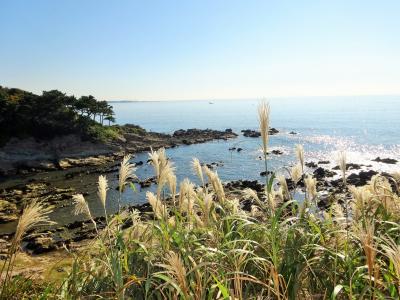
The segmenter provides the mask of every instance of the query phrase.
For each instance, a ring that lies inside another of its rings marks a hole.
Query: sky
[[[136,1],[132,0],[105,1],[99,0],[0,0],[0,85],[20,88],[39,93],[44,90],[57,89],[76,96],[92,94],[99,99],[112,100],[153,100],[220,99],[306,96],[367,95],[400,95],[400,1],[340,0],[330,1],[292,0],[263,1],[249,0],[168,0],[163,1],[149,0]]]

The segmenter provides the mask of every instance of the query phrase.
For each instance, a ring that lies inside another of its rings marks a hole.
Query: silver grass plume
[[[392,262],[397,279],[397,284],[400,285],[400,245],[397,244],[395,240],[394,240],[389,236],[386,238],[384,238],[384,244],[381,244],[381,249],[382,247],[385,256]]]
[[[302,145],[298,144],[296,144],[295,149],[296,156],[301,166],[302,170],[303,173],[304,171],[304,149]]]
[[[168,215],[167,212],[165,205],[151,192],[147,191],[149,192],[146,192],[146,197],[152,208],[155,216],[159,219],[167,220]]]
[[[295,185],[295,187],[300,180],[302,176],[302,168],[300,164],[298,163],[292,167],[291,170],[291,178]]]
[[[316,186],[317,182],[315,178],[313,176],[309,175],[307,175],[304,180],[305,183],[308,200],[312,201],[313,200],[315,199],[317,195]]]
[[[347,164],[346,153],[343,151],[341,151],[338,156],[337,161],[337,162],[342,173],[343,184],[346,185],[346,174]]]
[[[268,174],[267,160],[268,148],[269,134],[270,112],[270,107],[268,103],[263,102],[259,104],[258,109],[258,117],[261,136],[262,142],[262,147],[264,159],[265,167],[266,174]]]
[[[19,245],[21,240],[25,233],[32,229],[34,227],[38,225],[50,225],[56,223],[50,220],[48,215],[52,212],[52,208],[45,208],[41,202],[34,201],[27,205],[19,219],[15,233],[13,243],[17,246]]]
[[[94,225],[96,231],[97,233],[97,227],[96,223],[93,218],[90,211],[89,207],[83,195],[81,194],[77,194],[72,197],[75,204],[75,208],[74,213],[76,215],[82,214],[86,216],[87,218],[91,220]]]
[[[268,148],[269,134],[270,112],[270,107],[268,103],[262,102],[258,107],[258,115],[260,131],[263,145],[263,153],[267,153]]]
[[[208,178],[209,184],[210,182],[216,195],[221,204],[225,202],[225,194],[223,186],[221,181],[217,173],[212,171],[206,166],[204,166],[203,169],[205,172]]]
[[[120,166],[119,175],[119,191],[122,192],[125,186],[128,182],[128,180],[136,177],[134,173],[136,169],[134,165],[135,164],[130,163],[131,155],[129,154],[124,156]]]
[[[283,194],[283,196],[285,199],[289,197],[289,190],[288,188],[286,179],[284,175],[277,175],[276,177],[279,183],[282,188]]]
[[[197,158],[193,158],[192,163],[192,167],[194,171],[201,181],[201,182],[204,187],[204,178],[203,174],[202,167],[199,160]]]
[[[108,182],[105,176],[101,175],[100,175],[98,179],[98,190],[97,194],[99,198],[104,209],[105,211],[106,207],[106,203],[108,186]]]

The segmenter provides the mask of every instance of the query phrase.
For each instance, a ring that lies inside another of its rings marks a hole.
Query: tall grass
[[[7,254],[6,260],[4,261],[0,271],[0,281],[1,285],[0,290],[0,299],[11,299],[13,296],[13,292],[12,288],[13,284],[12,279],[17,254],[20,249],[22,240],[25,235],[29,235],[35,226],[53,224],[54,222],[50,221],[48,215],[52,212],[51,208],[46,208],[43,204],[36,201],[34,201],[25,207],[17,225],[16,230]]]
[[[146,196],[152,209],[151,213],[123,210],[107,221],[108,240],[101,231],[94,244],[77,255],[68,276],[55,297],[66,299],[308,299],[400,299],[400,198],[398,192],[398,177],[389,178],[377,175],[364,187],[349,186],[340,193],[330,195],[331,205],[322,212],[318,206],[323,190],[317,190],[318,182],[304,171],[304,147],[296,146],[296,153],[298,161],[290,171],[291,186],[283,175],[271,176],[262,192],[249,189],[241,191],[227,191],[217,173],[204,166],[195,158],[192,163],[194,174],[198,176],[201,186],[196,186],[186,178],[177,185],[174,166],[167,158],[163,148],[149,154],[156,175],[158,187],[156,193],[148,192]],[[259,109],[260,128],[268,128],[269,109],[266,104]],[[123,164],[123,186],[134,176],[129,160],[125,158]],[[106,212],[105,200],[107,185],[104,177],[99,182],[99,198]],[[340,163],[344,186],[346,186],[346,159],[342,153]],[[91,218],[90,210],[79,196],[79,211]],[[267,159],[268,135],[265,130],[262,136],[264,158]],[[305,200],[299,203],[294,197],[296,191],[304,190]],[[348,201],[350,205],[343,210],[342,204]]]

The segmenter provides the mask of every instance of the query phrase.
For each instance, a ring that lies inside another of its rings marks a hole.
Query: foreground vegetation
[[[110,129],[101,125],[115,121],[112,107],[105,101],[98,101],[91,95],[78,98],[74,96],[69,96],[57,90],[48,91],[44,91],[41,96],[15,88],[6,88],[0,86],[0,127],[2,128],[0,132],[0,145],[5,143],[10,137],[33,137],[41,139],[51,138],[57,136],[74,133],[90,139],[99,139],[107,137],[110,133]]]
[[[77,214],[84,214],[92,221],[97,237],[91,246],[79,253],[70,253],[75,257],[69,273],[60,285],[43,286],[38,288],[14,289],[20,278],[11,278],[13,262],[23,235],[34,225],[48,221],[48,211],[40,204],[34,203],[27,207],[21,217],[6,266],[2,272],[3,281],[1,298],[8,299],[22,295],[28,290],[41,299],[277,299],[400,299],[400,202],[399,193],[400,175],[395,173],[391,178],[375,175],[367,186],[359,187],[348,186],[346,182],[346,156],[342,152],[338,159],[342,172],[342,193],[333,195],[330,207],[322,212],[317,205],[321,192],[317,192],[317,180],[304,172],[304,152],[301,146],[296,147],[297,162],[289,171],[290,181],[280,174],[273,174],[266,181],[264,191],[258,192],[248,189],[227,194],[217,174],[193,159],[193,169],[202,185],[196,186],[187,179],[177,184],[173,163],[167,159],[163,148],[148,154],[157,178],[157,191],[146,193],[153,212],[146,214],[122,208],[118,214],[106,220],[107,226],[101,230],[97,228],[85,199],[81,194],[74,196]],[[134,177],[135,170],[127,155],[121,163],[118,188],[121,194]],[[267,158],[269,117],[269,106],[261,105],[259,115],[264,157]],[[108,185],[106,177],[99,176],[98,195],[107,216],[106,206]],[[250,209],[244,210],[243,201],[252,201]],[[304,182],[304,193],[299,193]],[[266,172],[269,167],[265,159]]]

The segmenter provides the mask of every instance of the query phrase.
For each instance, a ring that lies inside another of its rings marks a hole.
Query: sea
[[[195,157],[205,164],[217,163],[216,169],[222,181],[240,180],[240,179],[265,181],[260,174],[264,169],[264,163],[260,160],[261,150],[261,140],[257,138],[244,137],[240,131],[247,129],[258,130],[257,106],[263,101],[268,102],[271,108],[270,119],[270,126],[278,129],[279,133],[270,137],[270,150],[281,150],[283,155],[269,155],[268,162],[269,169],[288,176],[287,169],[296,162],[294,150],[296,143],[304,146],[306,162],[330,161],[322,167],[331,168],[337,165],[338,153],[345,150],[348,162],[364,165],[361,170],[372,169],[387,172],[400,171],[400,96],[354,96],[350,97],[319,97],[258,99],[226,100],[160,101],[126,101],[110,102],[114,109],[117,124],[131,123],[139,125],[149,131],[172,133],[176,130],[194,128],[224,130],[229,128],[239,135],[237,138],[178,147],[166,150],[167,155],[175,165],[178,181],[187,177],[196,183],[199,183],[191,168],[191,160]],[[142,192],[126,192],[123,200],[127,203],[146,201]],[[139,178],[144,179],[154,175],[151,165],[145,164],[136,170]],[[378,157],[395,159],[399,161],[395,165],[372,161]],[[139,153],[132,160],[147,162],[148,153]],[[240,152],[228,150],[231,148],[243,148]]]

